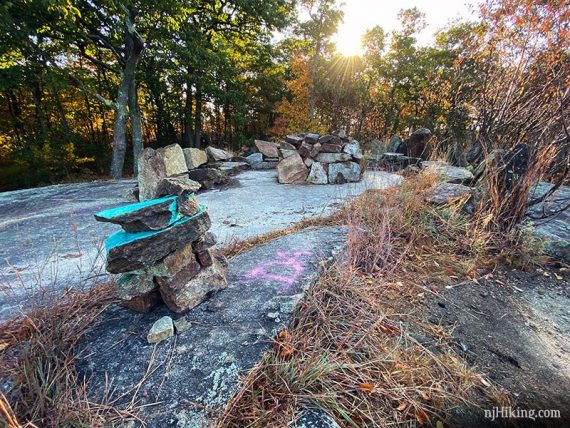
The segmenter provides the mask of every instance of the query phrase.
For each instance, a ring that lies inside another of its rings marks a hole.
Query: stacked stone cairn
[[[284,140],[276,143],[256,140],[255,144],[259,152],[248,156],[247,160],[254,169],[261,169],[255,164],[262,162],[268,166],[275,165],[277,169],[279,182],[283,184],[299,184],[303,183],[316,184],[338,184],[361,181],[362,175],[362,169],[361,164],[363,157],[359,142],[353,139],[348,138],[344,130],[328,135],[321,135],[313,133],[289,135]]]
[[[149,313],[163,301],[172,312],[183,313],[202,303],[208,293],[225,288],[227,284],[225,276],[225,262],[214,258],[210,249],[215,243],[215,237],[209,230],[211,223],[206,207],[198,203],[193,194],[201,185],[189,179],[181,146],[174,145],[157,150],[145,149],[139,159],[139,186],[140,202],[99,212],[94,217],[99,221],[117,224],[123,228],[106,240],[107,272],[117,274],[116,281],[117,290],[124,306],[141,313]]]

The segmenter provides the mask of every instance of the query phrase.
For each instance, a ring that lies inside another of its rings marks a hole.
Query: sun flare
[[[344,56],[362,56],[363,52],[362,43],[362,35],[358,29],[343,27],[341,27],[335,37],[334,40],[336,44],[336,51]]]

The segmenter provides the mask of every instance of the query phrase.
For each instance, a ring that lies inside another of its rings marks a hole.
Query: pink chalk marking
[[[298,257],[311,255],[312,253],[306,250],[301,250],[294,252],[289,252],[277,251],[275,260],[267,261],[261,263],[248,272],[245,276],[246,280],[259,279],[264,279],[282,283],[283,285],[280,289],[281,292],[288,292],[294,284],[300,277],[304,270],[304,266]],[[273,267],[279,267],[283,268],[285,272],[290,271],[290,274],[278,274],[270,272],[268,270]]]

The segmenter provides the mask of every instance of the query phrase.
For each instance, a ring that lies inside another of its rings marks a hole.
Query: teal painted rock
[[[157,231],[148,231],[132,233],[120,231],[110,236],[105,243],[107,254],[107,272],[112,273],[119,273],[150,268],[171,253],[201,238],[211,226],[211,222],[205,206],[201,205],[198,213],[191,217],[182,217],[164,229]]]
[[[108,222],[120,225],[126,232],[133,233],[147,231],[160,230],[176,222],[179,218],[176,197],[172,196],[128,205],[106,210],[95,214],[95,219],[102,222]]]

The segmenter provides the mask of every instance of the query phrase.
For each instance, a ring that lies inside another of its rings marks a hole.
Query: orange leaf
[[[429,393],[427,391],[423,390],[418,390],[418,392],[422,397],[424,400],[429,401],[430,399]]]
[[[407,407],[408,404],[405,402],[403,402],[395,409],[399,411],[404,411]]]
[[[429,418],[425,411],[421,409],[416,409],[414,413],[414,415],[417,421],[422,425],[424,425],[428,423],[429,422]]]
[[[372,393],[376,392],[376,389],[374,385],[370,383],[362,383],[359,385],[359,389],[364,392]]]
[[[280,355],[283,357],[287,357],[291,355],[294,351],[293,347],[289,345],[285,345],[281,350]]]
[[[409,369],[412,368],[408,365],[401,363],[396,363],[395,366],[396,369]]]

